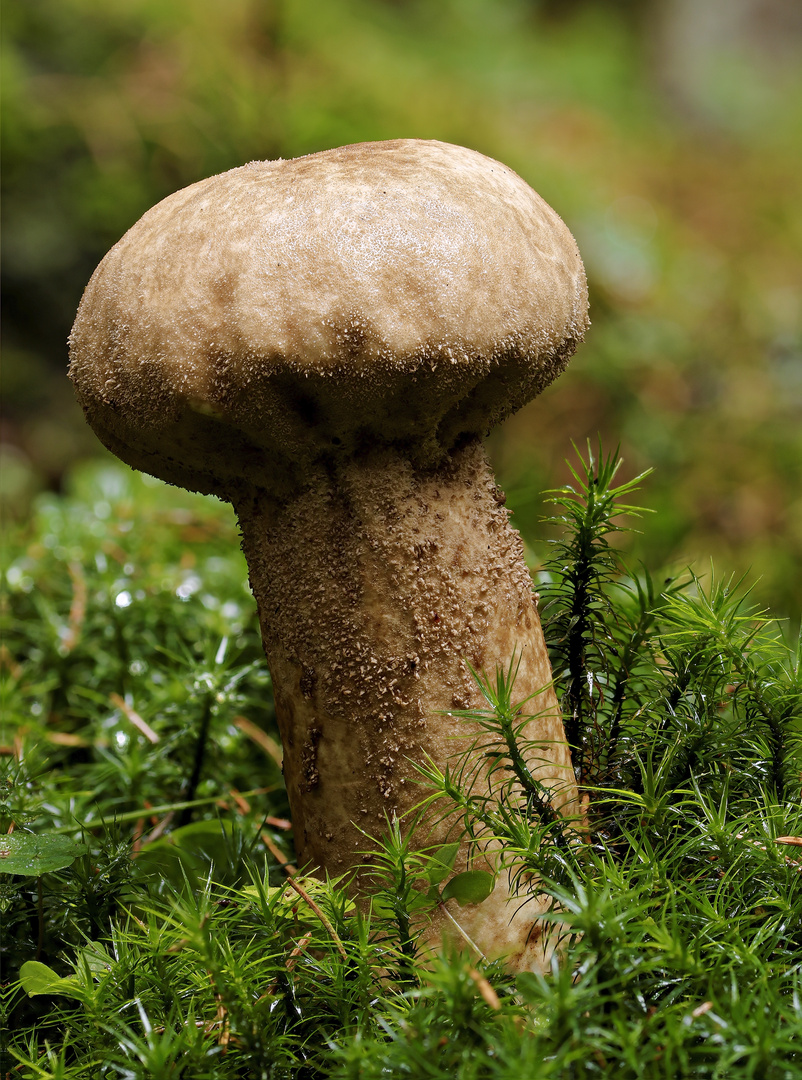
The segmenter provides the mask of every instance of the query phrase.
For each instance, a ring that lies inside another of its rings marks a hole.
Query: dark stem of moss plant
[[[568,662],[568,682],[562,698],[566,736],[574,757],[574,764],[577,775],[583,782],[587,780],[586,745],[584,737],[588,714],[591,704],[588,679],[587,646],[591,634],[590,601],[590,583],[592,579],[592,551],[583,530],[577,537],[578,558],[572,569],[571,576],[573,591],[569,620],[569,628],[565,649]]]
[[[639,623],[632,628],[629,643],[617,642],[610,589],[621,575],[622,567],[618,554],[609,546],[608,534],[624,531],[613,520],[623,514],[638,516],[640,509],[623,502],[637,488],[646,473],[615,487],[614,480],[622,461],[616,453],[605,457],[600,448],[596,459],[588,445],[587,461],[580,457],[580,467],[570,468],[577,483],[549,493],[549,501],[560,509],[549,521],[563,528],[563,538],[554,542],[555,552],[545,565],[549,578],[541,589],[558,692],[562,678],[561,702],[567,739],[572,751],[575,771],[580,784],[596,783],[615,750],[620,733],[623,705],[632,667],[649,630],[650,618],[642,603]],[[611,715],[604,725],[600,720],[605,693],[612,689]]]
[[[37,879],[37,914],[38,922],[36,959],[39,960],[42,954],[44,939],[44,929],[45,923],[43,901],[43,888],[41,875]]]
[[[509,765],[505,767],[512,771],[519,783],[525,797],[528,811],[533,814],[542,825],[551,827],[550,831],[557,846],[565,851],[569,846],[564,830],[564,820],[552,804],[551,796],[547,788],[533,776],[519,745],[515,728],[515,721],[521,719],[521,709],[515,715],[509,707],[505,708],[503,702],[499,702],[496,711],[500,731],[507,747]]]
[[[399,975],[403,984],[417,984],[417,978],[415,972],[416,948],[408,905],[408,895],[410,884],[407,879],[406,867],[403,858],[399,862],[399,876],[392,904],[393,911],[397,927],[401,962]]]
[[[205,760],[213,708],[213,694],[209,691],[204,698],[204,704],[195,749],[192,771],[182,792],[182,800],[189,803],[195,799],[197,789],[201,776]],[[177,828],[191,823],[195,807],[191,806],[185,806],[178,815]]]

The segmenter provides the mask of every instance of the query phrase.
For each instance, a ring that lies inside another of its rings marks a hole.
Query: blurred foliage
[[[466,144],[510,164],[557,209],[577,236],[590,277],[593,326],[566,376],[494,435],[493,455],[525,532],[532,536],[540,505],[526,494],[562,482],[566,438],[620,441],[630,474],[655,467],[649,498],[660,512],[643,553],[651,562],[714,555],[719,565],[759,575],[758,595],[782,615],[802,608],[802,217],[798,186],[802,139],[801,20],[787,0],[738,3],[489,0],[38,0],[5,6],[3,92],[6,455],[2,486],[12,512],[24,514],[37,487],[57,487],[70,460],[99,452],[65,381],[66,339],[83,286],[105,251],[150,205],[184,184],[255,158],[297,155],[348,142],[410,135]]]

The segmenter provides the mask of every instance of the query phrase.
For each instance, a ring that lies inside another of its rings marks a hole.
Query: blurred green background
[[[654,467],[641,501],[659,513],[645,521],[637,552],[653,566],[676,560],[760,577],[755,595],[781,615],[797,616],[802,604],[802,4],[795,0],[209,0],[8,0],[3,24],[4,404],[2,489],[11,515],[24,519],[36,490],[61,488],[73,462],[104,452],[84,423],[65,376],[67,335],[83,288],[101,256],[148,207],[178,187],[253,159],[294,156],[349,142],[397,137],[435,138],[467,145],[510,164],[555,207],[577,237],[590,278],[592,329],[563,378],[491,437],[491,453],[517,519],[539,558],[539,491],[567,480],[564,458],[600,433],[608,450],[620,442],[626,476]]]

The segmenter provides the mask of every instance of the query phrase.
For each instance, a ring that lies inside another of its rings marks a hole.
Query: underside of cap
[[[311,463],[329,455],[354,454],[383,442],[404,449],[419,465],[436,464],[456,443],[484,432],[536,395],[563,369],[587,327],[587,288],[579,252],[565,224],[515,172],[477,152],[437,142],[398,140],[345,147],[288,161],[257,162],[205,180],[168,197],[142,217],[101,262],[85,291],[70,339],[70,374],[88,419],[106,445],[131,465],[186,487],[227,497],[241,480],[283,493],[298,485]]]

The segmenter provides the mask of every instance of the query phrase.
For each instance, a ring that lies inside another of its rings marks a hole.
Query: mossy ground
[[[654,576],[627,568],[607,541],[632,485],[615,486],[614,460],[577,465],[574,487],[553,494],[564,531],[539,579],[556,677],[588,800],[588,830],[569,844],[517,760],[515,687],[488,672],[485,726],[508,746],[496,766],[510,772],[503,799],[471,788],[469,770],[428,777],[479,842],[496,835],[522,890],[532,870],[553,902],[564,943],[549,975],[509,975],[468,952],[422,966],[411,929],[416,908],[478,885],[451,879],[446,859],[409,854],[400,827],[386,841],[372,912],[360,913],[337,886],[287,879],[292,854],[269,683],[230,509],[116,469],[97,465],[75,474],[67,497],[41,497],[32,522],[10,534],[4,585],[1,855],[15,872],[0,872],[2,1075],[30,1078],[324,1078],[751,1077],[769,1080],[802,1077],[802,807],[800,796],[802,673],[782,631],[752,610],[745,587],[713,576]]]

